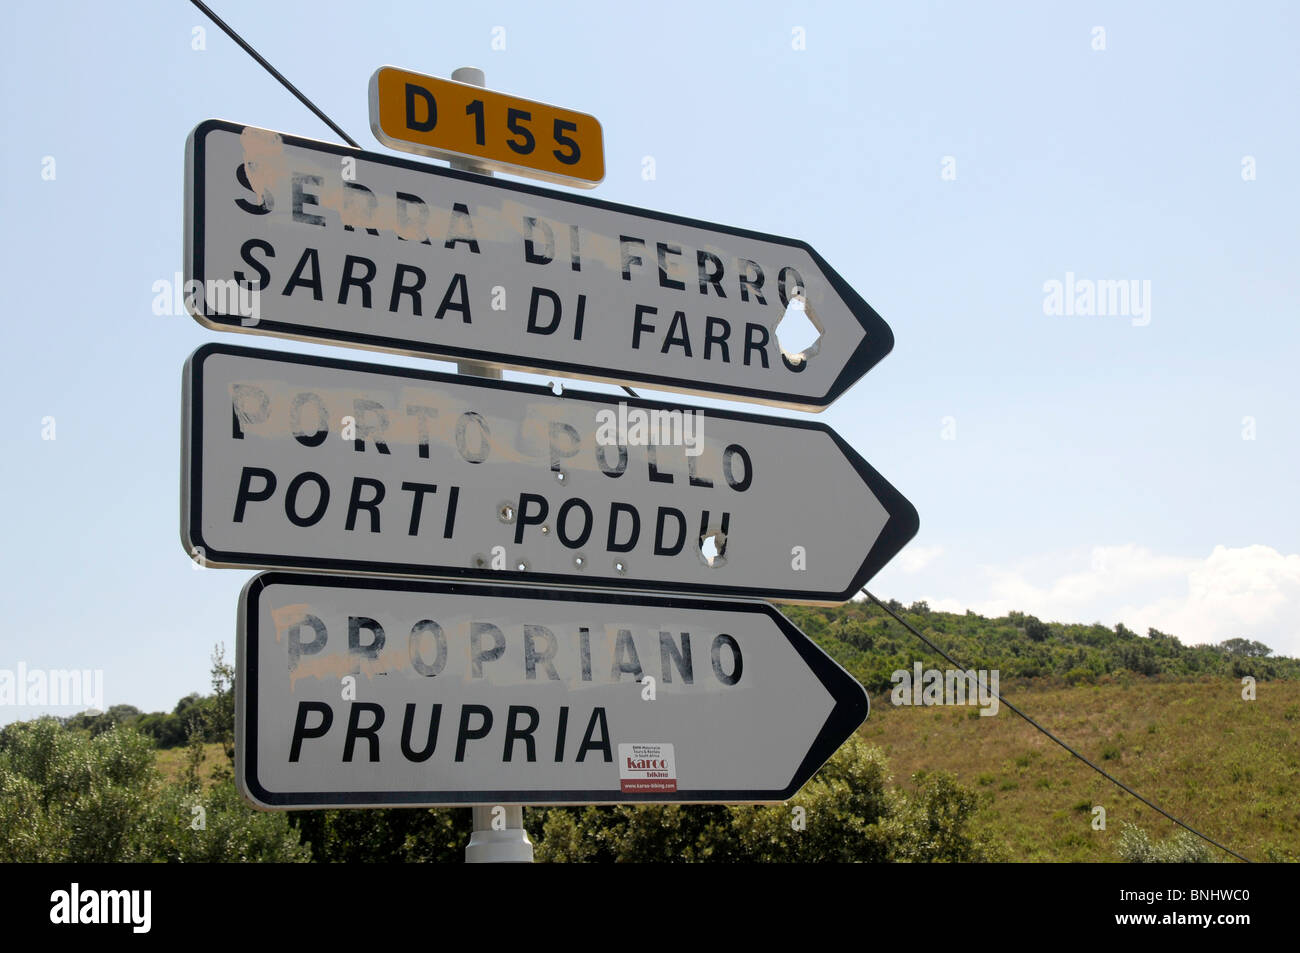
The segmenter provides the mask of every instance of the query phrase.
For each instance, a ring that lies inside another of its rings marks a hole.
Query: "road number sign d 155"
[[[644,210],[217,121],[196,127],[187,145],[186,290],[186,305],[197,320],[216,329],[267,334],[501,366],[817,410],[828,405],[893,348],[890,328],[808,244]],[[821,336],[798,353],[787,353],[781,344],[786,310],[800,307]]]
[[[868,715],[865,690],[769,604],[615,593],[267,573],[250,580],[240,600],[237,666],[237,779],[240,790],[257,806],[272,809],[495,803],[736,802],[777,801],[790,798]]]
[[[491,169],[592,189],[604,179],[603,137],[600,123],[591,115],[511,96],[472,85],[385,66],[373,73],[369,86],[370,125],[378,141],[391,148],[444,159],[470,159]]]
[[[740,594],[813,602],[840,602],[850,597],[915,534],[917,512],[890,484],[826,425],[568,391],[556,396],[550,388],[209,344],[188,359],[184,383],[182,537],[188,552],[212,566],[320,568],[341,571],[508,580],[515,582]]]

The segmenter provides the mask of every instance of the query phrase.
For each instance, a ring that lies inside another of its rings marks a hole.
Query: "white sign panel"
[[[186,301],[191,314],[210,327],[498,365],[813,410],[826,407],[891,350],[894,337],[883,319],[805,242],[673,216],[210,119],[197,127],[187,141]],[[777,327],[793,302],[821,335],[797,353],[783,352]]]
[[[866,690],[771,606],[764,603],[387,579],[359,579],[274,572],[252,578],[241,596],[237,666],[237,780],[241,791],[256,805],[267,809],[514,803],[715,802],[779,801],[791,797],[867,716]]]
[[[218,345],[204,345],[187,362],[184,376],[182,538],[190,556],[210,566],[303,568],[570,585],[737,594],[826,603],[848,599],[917,532],[916,510],[828,426],[819,424],[566,391],[557,397],[549,388]]]

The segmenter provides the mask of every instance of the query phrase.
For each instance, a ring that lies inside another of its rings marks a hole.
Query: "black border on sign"
[[[269,334],[299,340],[354,346],[417,356],[477,361],[524,371],[566,373],[617,384],[632,382],[722,398],[754,401],[816,412],[824,410],[889,353],[894,346],[893,332],[880,316],[807,242],[634,207],[505,180],[489,179],[474,174],[365,151],[323,141],[277,133],[286,144],[335,155],[348,156],[438,177],[454,179],[673,224],[687,226],[801,249],[809,255],[860,325],[865,334],[826,394],[819,397],[740,386],[717,385],[698,378],[684,378],[633,371],[618,371],[569,362],[533,359],[518,363],[525,355],[507,359],[495,352],[449,346],[360,332],[315,328],[281,321],[261,320],[254,326],[245,326],[238,316],[192,314],[199,323],[216,330]],[[190,226],[185,279],[204,282],[205,172],[205,140],[208,133],[217,130],[239,133],[250,126],[211,118],[198,124],[187,139],[187,166],[193,177],[186,183]]]
[[[518,588],[470,583],[382,578],[357,578],[273,571],[259,574],[246,583],[239,598],[237,661],[237,736],[243,747],[236,754],[236,780],[242,795],[258,808],[276,810],[342,807],[459,806],[474,804],[756,803],[788,801],[868,717],[870,705],[866,689],[773,606],[763,601],[729,601],[620,592]],[[831,711],[787,786],[778,790],[705,790],[629,793],[611,789],[581,790],[330,792],[277,793],[267,790],[257,778],[258,696],[258,653],[255,646],[261,593],[274,584],[480,596],[486,599],[518,598],[571,603],[587,603],[760,613],[771,619],[835,702]]]
[[[719,584],[630,580],[625,577],[587,576],[579,578],[551,573],[480,569],[469,566],[439,566],[328,557],[231,552],[210,548],[202,536],[203,369],[207,357],[217,354],[429,381],[460,387],[512,391],[538,397],[554,397],[552,390],[544,386],[365,363],[213,343],[200,346],[186,362],[182,389],[191,411],[182,428],[182,479],[189,482],[182,490],[182,542],[188,555],[200,547],[207,563],[235,568],[321,569],[342,573],[368,573],[426,577],[458,577],[473,580],[507,580],[516,584],[638,589],[761,598],[834,605],[850,599],[917,533],[920,518],[911,503],[826,424],[817,421],[776,418],[735,411],[723,411],[587,392],[564,390],[564,400],[610,403],[613,398],[634,407],[700,410],[708,416],[779,427],[822,431],[830,437],[889,515],[884,527],[848,586],[843,591],[787,590]]]

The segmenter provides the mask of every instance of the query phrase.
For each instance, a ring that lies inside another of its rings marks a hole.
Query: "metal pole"
[[[458,361],[457,366],[458,373],[477,377],[501,380],[503,375],[500,367],[485,363],[472,361]],[[453,71],[451,78],[455,81],[485,88],[485,75],[483,70],[473,67],[461,67]],[[468,172],[492,178],[492,172],[478,163],[468,160],[452,160],[450,164],[453,169]]]
[[[472,807],[473,831],[465,852],[465,862],[470,863],[531,863],[533,859],[533,846],[524,828],[522,806],[495,806],[485,805]],[[457,373],[483,378],[501,380],[504,373],[500,367],[477,361],[458,361]],[[451,78],[456,81],[481,87],[485,86],[484,70],[472,67],[462,67],[453,71]],[[455,169],[488,177],[493,173],[474,161],[454,160],[449,164]]]

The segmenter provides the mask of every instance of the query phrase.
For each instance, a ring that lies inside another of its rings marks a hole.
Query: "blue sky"
[[[217,2],[219,12],[369,151],[385,152],[368,131],[366,80],[384,63],[444,76],[463,64],[483,67],[490,87],[592,113],[604,123],[608,175],[595,197],[809,241],[894,328],[896,350],[820,418],[830,423],[918,507],[921,534],[870,586],[880,596],[990,614],[1018,608],[1051,620],[1153,625],[1195,643],[1245,635],[1300,655],[1300,387],[1300,277],[1297,10],[1284,4],[893,5],[749,3],[726,10],[687,4],[424,4]],[[210,332],[186,316],[155,316],[152,284],[181,270],[184,138],[201,120],[218,117],[325,140],[333,134],[188,3],[7,5],[3,8],[3,284],[8,322],[4,360],[6,544],[0,552],[8,620],[0,641],[0,668],[103,669],[106,702],[169,710],[184,693],[207,688],[208,653],[220,641],[233,656],[236,597],[249,572],[192,569],[178,541],[181,363],[206,340],[358,358],[357,352]],[[1046,283],[1132,279],[1150,290],[1146,317],[1044,313]],[[655,179],[643,179],[643,157],[655,157]],[[0,722],[36,713],[9,706]]]

